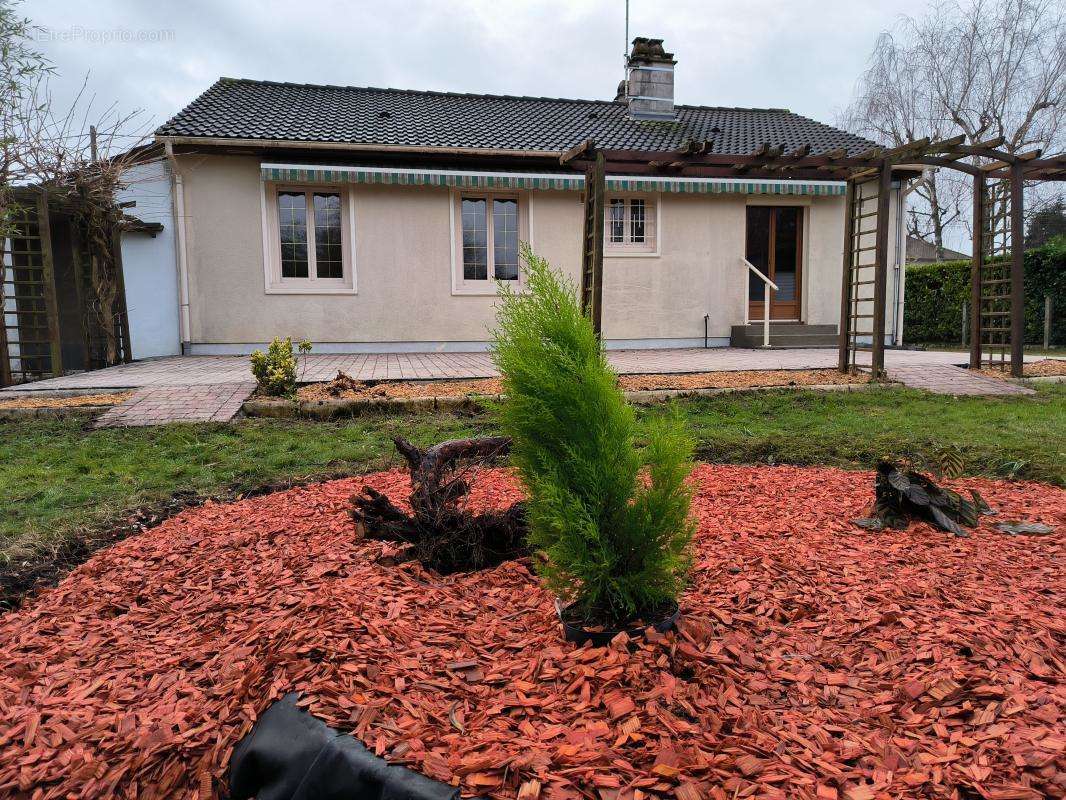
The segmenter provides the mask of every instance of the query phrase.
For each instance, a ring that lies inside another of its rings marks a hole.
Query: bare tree
[[[902,17],[893,32],[880,36],[866,70],[858,82],[853,102],[839,118],[842,125],[889,146],[924,137],[949,137],[963,132],[971,143],[1002,135],[1008,153],[1038,148],[1050,153],[1061,151],[1066,113],[1066,31],[1061,4],[1053,0],[970,0],[934,4],[923,18]],[[957,172],[928,170],[912,186],[908,214],[908,233],[933,244],[942,256],[946,232],[969,225],[968,181]],[[1030,201],[1026,207],[1035,211],[1041,204]]]
[[[33,178],[35,184],[48,191],[51,204],[69,212],[80,239],[80,253],[86,260],[86,274],[91,295],[86,298],[88,311],[103,337],[103,359],[106,364],[117,363],[119,356],[117,301],[121,283],[118,232],[126,221],[123,210],[116,201],[116,193],[127,186],[123,175],[136,156],[135,148],[147,139],[147,131],[140,113],[121,114],[113,105],[100,112],[94,111],[94,98],[86,94],[87,80],[66,111],[57,112],[50,96],[47,79],[43,79],[27,92],[16,127],[22,170]]]
[[[119,354],[117,304],[120,283],[119,232],[127,220],[116,199],[116,192],[125,187],[124,174],[136,155],[136,147],[146,141],[148,131],[139,112],[121,115],[113,105],[99,111],[87,89],[87,77],[71,105],[60,111],[52,101],[48,81],[53,72],[51,65],[31,45],[35,27],[30,20],[18,16],[13,0],[0,0],[0,205],[0,310],[4,309],[4,245],[13,234],[11,188],[21,184],[32,185],[48,192],[50,206],[68,212],[77,229],[88,284],[87,312],[102,335],[104,363],[117,363]]]
[[[19,15],[15,3],[10,0],[0,0],[0,324],[6,307],[6,284],[7,242],[12,233],[11,221],[14,210],[11,189],[25,177],[21,155],[21,143],[18,135],[19,121],[33,108],[25,103],[31,89],[52,67],[42,54],[31,46],[35,29],[30,20]]]

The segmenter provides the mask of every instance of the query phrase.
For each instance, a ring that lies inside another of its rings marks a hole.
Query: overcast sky
[[[480,0],[347,2],[235,1],[29,0],[21,9],[45,30],[38,43],[57,68],[52,91],[58,103],[68,102],[88,74],[88,89],[99,109],[115,103],[120,111],[143,110],[145,123],[154,127],[170,117],[221,76],[332,84],[605,99],[611,99],[621,77],[625,24],[625,0],[546,0],[526,2]],[[880,31],[893,27],[900,14],[921,14],[925,0],[733,0],[718,2],[630,0],[630,34],[662,38],[678,60],[675,95],[680,103],[756,107],[783,107],[831,124],[835,110],[845,104]]]

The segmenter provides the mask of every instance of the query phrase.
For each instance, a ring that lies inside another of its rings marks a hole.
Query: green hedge
[[[968,259],[923,265],[912,265],[907,268],[905,292],[904,339],[907,344],[934,343],[957,343],[961,341],[962,307],[970,301],[970,263]],[[1044,296],[1052,296],[1052,318],[1051,345],[1066,345],[1066,240],[1060,239],[1025,253],[1025,315],[1027,344],[1043,344]]]

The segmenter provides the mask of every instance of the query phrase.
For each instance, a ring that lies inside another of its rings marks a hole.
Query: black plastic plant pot
[[[650,615],[642,615],[642,619],[638,622],[622,628],[600,630],[586,628],[582,623],[567,619],[568,607],[564,607],[557,599],[555,607],[563,629],[565,640],[580,645],[589,644],[594,647],[605,647],[620,633],[625,633],[631,638],[643,637],[650,627],[659,633],[665,633],[674,628],[680,616],[680,609],[676,602],[671,603],[670,607]],[[648,616],[655,621],[647,621]]]
[[[459,788],[429,778],[400,765],[391,764],[373,754],[359,740],[330,728],[325,722],[296,707],[296,693],[290,693],[267,709],[244,739],[236,745],[229,766],[230,800],[413,800],[460,800]]]

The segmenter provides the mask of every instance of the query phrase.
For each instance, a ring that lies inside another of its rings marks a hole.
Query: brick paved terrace
[[[132,388],[137,390],[130,399],[104,413],[95,423],[97,427],[147,426],[177,422],[225,422],[235,417],[255,386],[246,356],[199,356],[154,359],[12,387],[3,392],[61,392]],[[488,353],[414,353],[406,354],[311,354],[300,359],[300,381],[307,382],[330,380],[341,370],[357,380],[463,379],[495,376],[497,372]],[[732,348],[610,351],[610,361],[620,374],[833,368],[836,364],[836,350],[818,349],[753,350]],[[965,355],[957,352],[911,351],[886,351],[886,369],[890,380],[938,394],[1007,396],[1034,394],[1030,388],[976,374],[956,366],[965,360]]]
[[[70,375],[10,388],[4,391],[41,391],[244,383],[252,380],[248,358],[244,356],[177,356],[141,361],[101,370]],[[608,358],[620,374],[830,368],[837,366],[837,351],[830,349],[781,349],[771,350],[729,348],[611,351]],[[302,382],[330,380],[340,369],[358,380],[381,380],[494,377],[497,373],[488,353],[312,354],[301,359]],[[958,365],[965,362],[966,354],[958,352],[890,350],[886,352],[886,368]]]

